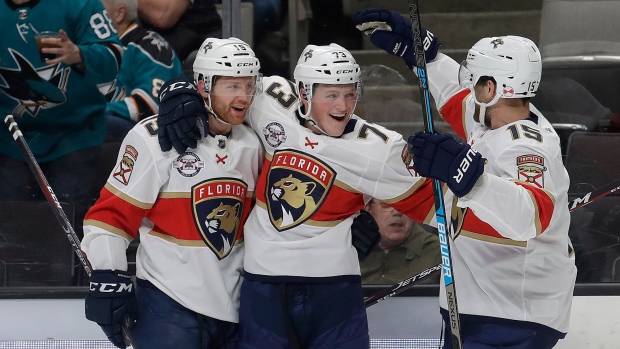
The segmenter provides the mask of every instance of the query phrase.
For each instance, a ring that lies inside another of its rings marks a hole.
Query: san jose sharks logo
[[[305,222],[319,209],[330,190],[336,177],[335,171],[324,162],[307,154],[292,150],[283,150],[274,153],[267,177],[267,183],[265,195],[271,222],[278,231],[282,231],[292,228]]]
[[[219,259],[223,259],[230,253],[235,242],[242,239],[242,231],[241,227],[247,188],[247,184],[238,179],[230,178],[219,178],[200,182],[192,187],[191,200],[193,207],[193,215],[196,226],[203,240]]]
[[[66,101],[65,91],[70,69],[69,67],[62,69],[57,64],[35,69],[32,64],[16,51],[9,49],[17,67],[16,69],[0,68],[0,75],[3,85],[0,85],[0,89],[9,97],[15,100],[17,104],[11,113],[15,116],[21,116],[26,112],[35,118],[42,107],[44,109],[53,107],[63,103]]]

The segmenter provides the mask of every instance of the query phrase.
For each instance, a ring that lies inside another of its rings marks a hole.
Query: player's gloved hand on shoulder
[[[112,344],[119,348],[126,348],[127,346],[123,338],[123,326],[126,326],[128,331],[132,329],[137,319],[137,312],[138,308],[134,293],[134,286],[129,273],[119,270],[94,270],[89,280],[89,292],[86,296],[85,301],[85,312],[86,318],[99,324]]]
[[[198,117],[201,119],[204,126],[204,134],[208,133],[208,116],[202,96],[198,93],[196,85],[193,80],[185,76],[179,76],[170,79],[162,85],[159,95],[160,103],[158,117],[158,136],[161,149],[165,152],[174,148],[179,154],[183,154],[187,148],[196,148],[198,140],[202,138],[200,131],[196,123]]]
[[[467,144],[462,144],[455,140],[451,134],[433,134],[425,132],[418,132],[414,136],[410,136],[408,140],[410,151],[413,156],[413,168],[420,176],[436,179],[447,184],[450,189],[456,196],[461,197],[469,193],[478,179],[483,173],[486,159],[484,158]]]
[[[412,29],[410,20],[404,17],[397,12],[384,9],[379,9],[369,8],[357,12],[352,15],[353,20],[356,24],[356,28],[370,36],[370,40],[374,45],[390,54],[396,55],[402,58],[411,70],[416,64],[415,51],[413,47]],[[420,35],[424,47],[426,62],[430,62],[436,57],[440,44],[439,40],[430,32],[422,27]]]
[[[371,214],[364,210],[360,210],[360,214],[354,219],[351,227],[352,237],[352,245],[357,249],[359,262],[363,262],[380,240],[381,237],[377,223]]]

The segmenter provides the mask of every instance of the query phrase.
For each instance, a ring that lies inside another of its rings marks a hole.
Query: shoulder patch
[[[518,156],[516,161],[518,170],[518,180],[534,185],[540,188],[544,188],[544,173],[547,169],[544,165],[544,158],[539,155],[524,155]]]

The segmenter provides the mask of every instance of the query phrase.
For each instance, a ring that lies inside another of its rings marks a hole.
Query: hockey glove
[[[352,244],[356,249],[358,253],[358,258],[360,263],[363,262],[373,249],[378,243],[381,237],[377,223],[371,214],[364,210],[360,210],[360,214],[354,219],[351,227],[352,237]]]
[[[112,344],[119,348],[126,348],[127,346],[124,341],[123,336],[123,325],[127,326],[127,330],[131,330],[133,327],[137,318],[137,304],[134,293],[134,286],[132,282],[131,277],[128,273],[118,270],[94,270],[89,280],[89,292],[86,296],[85,301],[85,312],[86,318],[99,324]]]
[[[161,149],[165,152],[174,148],[179,154],[183,154],[187,148],[196,148],[197,142],[202,136],[196,122],[197,118],[201,119],[204,126],[204,133],[208,134],[208,115],[201,95],[197,92],[197,88],[194,82],[190,78],[183,76],[179,76],[171,79],[162,85],[159,96],[160,104],[158,118],[158,136]]]
[[[478,179],[483,173],[486,159],[484,158],[467,144],[462,144],[455,140],[451,134],[434,134],[423,132],[419,132],[414,136],[410,136],[408,140],[410,151],[413,156],[413,167],[416,172],[422,176],[435,179],[445,183],[456,196],[461,197],[469,193]]]
[[[374,45],[390,54],[396,55],[402,58],[411,70],[416,64],[415,51],[413,45],[411,21],[396,12],[385,9],[379,9],[369,8],[357,12],[352,15],[354,21],[357,29],[370,36],[370,40]],[[439,40],[434,35],[423,28],[421,28],[420,34],[424,47],[426,62],[430,62],[436,57],[440,44]]]

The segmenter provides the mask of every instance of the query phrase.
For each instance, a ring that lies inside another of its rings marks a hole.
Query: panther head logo
[[[316,211],[317,205],[314,199],[311,195],[316,188],[317,184],[313,182],[302,182],[299,178],[294,178],[292,174],[287,177],[281,179],[274,183],[270,191],[271,198],[272,202],[281,206],[282,212],[282,216],[274,222],[278,225],[283,228],[292,224],[300,220],[304,220]]]
[[[221,258],[225,257],[230,251],[240,224],[241,214],[241,208],[239,203],[232,205],[220,202],[219,206],[213,209],[206,217],[204,223],[207,228],[207,233],[210,235],[218,233],[219,237],[209,237],[209,242]]]

